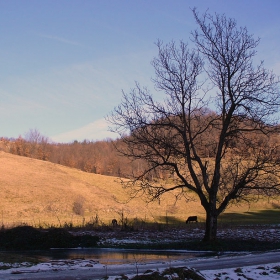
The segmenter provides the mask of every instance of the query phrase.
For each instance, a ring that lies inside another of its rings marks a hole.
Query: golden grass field
[[[136,199],[132,200],[127,203],[120,203],[127,201],[128,195],[118,182],[116,177],[112,177],[83,172],[79,170],[48,162],[14,155],[0,151],[0,191],[1,195],[0,212],[0,224],[9,227],[21,224],[27,224],[35,226],[48,226],[52,225],[57,226],[72,222],[75,225],[81,225],[84,223],[94,221],[97,215],[100,223],[109,225],[113,217],[120,221],[122,212],[124,217],[131,221],[136,218],[143,221],[150,222],[166,222],[166,217],[171,220],[184,221],[189,215],[198,215],[199,221],[203,221],[205,216],[203,209],[198,201],[187,202],[180,199],[174,206],[174,196],[166,193],[160,203],[156,202],[147,204],[141,199]],[[242,214],[249,210],[254,212],[272,209],[272,202],[266,199],[248,207],[248,205],[243,205],[228,209],[228,213]],[[81,216],[74,213],[73,208],[75,202],[83,206],[84,212]]]

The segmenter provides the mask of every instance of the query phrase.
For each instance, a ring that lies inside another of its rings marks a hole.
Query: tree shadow
[[[221,223],[228,224],[237,224],[241,225],[256,224],[260,225],[261,224],[280,224],[280,210],[276,209],[278,210],[268,210],[250,211],[242,213],[223,213],[219,216],[218,220],[221,225]]]
[[[179,219],[173,216],[158,216],[157,218],[160,223],[174,225],[178,225],[184,223],[186,222],[181,219]]]

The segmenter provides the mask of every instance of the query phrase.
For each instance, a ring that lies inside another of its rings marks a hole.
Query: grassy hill
[[[128,200],[128,195],[117,181],[117,178],[83,172],[79,170],[52,163],[14,155],[0,151],[0,191],[1,195],[0,212],[0,224],[8,227],[24,223],[35,226],[63,225],[71,222],[75,225],[81,225],[82,223],[93,222],[98,217],[100,223],[109,224],[113,218],[120,220],[122,215],[130,220],[136,219],[140,221],[161,222],[166,222],[166,216],[170,222],[172,220],[184,221],[189,215],[198,215],[200,221],[204,219],[204,212],[198,201],[191,201],[187,203],[183,200],[179,201],[174,205],[175,200],[173,194],[166,194],[162,199],[160,204],[156,202],[147,205],[143,200],[139,199],[132,200],[127,203],[121,203]],[[260,202],[250,209],[250,211],[268,209],[272,209],[272,201],[265,200]],[[232,212],[241,214],[249,209],[247,205],[243,205],[238,208],[230,208],[228,214]]]

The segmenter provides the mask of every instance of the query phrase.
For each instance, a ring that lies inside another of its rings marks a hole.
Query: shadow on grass
[[[222,213],[219,217],[218,222],[221,223],[239,225],[250,225],[259,224],[257,225],[266,224],[280,224],[280,210],[276,209],[278,210],[269,210],[251,211],[243,213]]]
[[[177,225],[184,223],[186,222],[184,221],[182,221],[182,220],[172,216],[159,216],[158,219],[160,223],[168,224]]]
[[[280,209],[267,209],[269,210],[250,211],[242,213],[223,213],[218,217],[218,221],[219,225],[224,224],[233,225],[237,226],[238,225],[255,225],[280,224]],[[159,216],[158,218],[159,222],[163,225],[168,225],[166,224],[175,225],[181,225],[185,224],[185,220],[182,220],[175,217],[169,216],[168,217],[164,216]],[[189,225],[195,225],[197,226],[204,225],[205,221],[204,219],[199,218],[199,223],[192,223]]]

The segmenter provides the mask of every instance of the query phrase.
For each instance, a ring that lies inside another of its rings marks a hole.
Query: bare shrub
[[[85,211],[84,206],[85,201],[84,197],[80,196],[78,196],[74,202],[73,205],[73,209],[72,207],[73,212],[77,215],[83,216]]]

